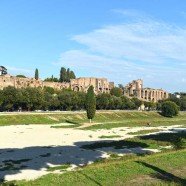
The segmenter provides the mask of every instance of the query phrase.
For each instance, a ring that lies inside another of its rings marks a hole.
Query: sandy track
[[[144,130],[155,129],[152,127],[137,127],[131,128],[125,127],[108,130],[87,131],[78,129],[59,129],[51,128],[52,125],[19,125],[15,126],[8,126],[0,127],[0,179],[10,180],[33,179],[49,173],[47,170],[47,166],[55,166],[60,165],[65,163],[69,163],[73,165],[73,167],[79,166],[91,163],[97,159],[109,156],[107,152],[119,153],[124,154],[122,153],[141,152],[145,152],[150,150],[148,149],[137,148],[129,149],[123,149],[105,148],[99,149],[95,151],[82,149],[81,146],[87,144],[91,143],[95,141],[106,141],[122,139],[127,138],[132,136],[127,134],[129,132],[135,132],[140,130]],[[122,136],[121,138],[109,139],[111,140],[98,138],[103,135],[118,135]],[[171,126],[169,127],[157,127],[157,129],[168,130],[177,126]]]

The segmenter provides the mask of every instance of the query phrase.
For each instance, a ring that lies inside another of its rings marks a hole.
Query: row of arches
[[[142,98],[149,101],[156,101],[166,99],[168,98],[168,96],[167,92],[166,92],[159,90],[142,90],[141,93],[141,98]]]

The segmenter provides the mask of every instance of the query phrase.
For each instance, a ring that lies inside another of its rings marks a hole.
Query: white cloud
[[[10,70],[11,73],[9,74],[14,74],[21,73],[19,74],[26,73],[24,74],[29,75],[34,72],[31,71],[33,70],[27,69],[19,68],[11,66],[6,66],[6,67],[9,73]]]
[[[125,83],[132,79],[129,77],[144,78],[147,84],[157,87],[159,85],[170,90],[182,89],[181,85],[176,82],[185,74],[186,56],[186,28],[173,25],[147,17],[143,15],[139,20],[132,19],[131,22],[126,21],[121,24],[105,26],[87,33],[73,36],[71,39],[85,48],[85,49],[72,50],[64,52],[57,63],[72,67],[72,68],[83,69],[88,72],[90,72],[90,75],[95,74],[100,76],[104,75],[110,79],[117,81],[117,83]],[[119,10],[119,12],[126,16],[137,15],[135,11]]]

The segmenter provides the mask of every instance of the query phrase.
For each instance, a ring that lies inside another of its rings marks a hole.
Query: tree
[[[94,93],[94,87],[92,86],[90,86],[87,92],[85,104],[86,104],[86,107],[87,117],[90,121],[91,124],[91,120],[94,118],[96,111],[96,99]]]
[[[111,89],[110,94],[116,96],[117,97],[121,97],[123,92],[121,88],[115,87]]]
[[[66,68],[62,67],[60,71],[60,77],[59,81],[62,82],[66,82],[67,78],[67,73]]]
[[[22,78],[26,78],[26,76],[24,75],[20,75],[22,74],[18,75],[15,77]]]
[[[142,101],[135,97],[134,96],[131,100],[135,105],[136,110],[137,109],[142,105]]]
[[[162,113],[162,115],[166,117],[172,117],[178,115],[179,111],[179,108],[174,102],[170,101],[167,101],[163,102],[161,109]]]
[[[38,80],[39,78],[39,72],[37,68],[36,67],[35,74],[35,79]]]
[[[109,105],[109,103],[111,95],[107,93],[104,93],[97,95],[96,100],[97,109],[100,109],[98,110],[103,109],[108,109]]]
[[[70,75],[69,73],[70,79],[75,79],[76,77],[74,72],[72,71],[70,71]]]
[[[66,73],[67,77],[66,75],[66,81],[69,82],[70,82],[70,69],[68,68]]]

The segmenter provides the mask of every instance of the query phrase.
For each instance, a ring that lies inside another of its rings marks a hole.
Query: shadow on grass
[[[81,172],[78,173],[82,175],[85,177],[89,180],[95,183],[96,185],[101,186],[103,185],[91,177]]]
[[[168,172],[153,165],[149,164],[145,162],[140,161],[136,161],[137,163],[142,164],[142,165],[155,171],[156,171],[156,173],[152,175],[152,177],[163,180],[164,181],[170,182],[174,182],[184,186],[185,184],[186,186],[186,179],[183,179],[174,175],[173,174]]]
[[[112,147],[116,149],[130,148],[134,148],[139,147],[146,148],[149,146],[145,143],[139,142],[130,141],[126,140],[121,140],[117,141],[102,141],[96,142],[89,144],[84,145],[80,148],[94,150],[100,148],[108,147]]]
[[[133,153],[137,154],[141,153],[145,153],[150,152],[142,148],[145,147],[149,147],[145,143],[120,141],[116,142],[107,140],[105,141],[103,140],[98,142],[96,141],[83,141],[77,142],[72,145],[64,146],[36,146],[21,148],[8,148],[0,149],[0,184],[9,178],[16,179],[15,175],[16,176],[24,171],[28,170],[32,170],[37,172],[38,171],[48,171],[49,165],[56,166],[67,164],[72,164],[78,166],[86,165],[104,157],[105,153]],[[95,149],[97,148],[106,147],[114,147],[116,148],[111,148]],[[94,150],[92,150],[92,143],[100,145],[93,146]],[[132,147],[138,147],[138,149],[132,149]],[[91,148],[88,148],[86,145],[90,145]],[[83,149],[82,147],[87,147]],[[94,182],[98,185],[100,184]]]
[[[72,124],[79,125],[79,123],[74,121],[69,120],[65,120],[66,123]]]
[[[168,132],[164,132],[156,134],[152,134],[148,135],[140,136],[139,139],[146,140],[151,140],[160,141],[173,143],[179,138],[181,138],[185,140],[186,138],[186,131],[184,130],[182,131],[178,131]]]

